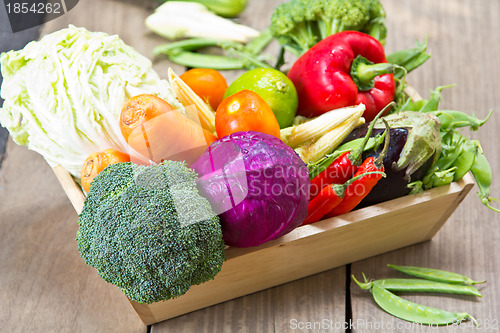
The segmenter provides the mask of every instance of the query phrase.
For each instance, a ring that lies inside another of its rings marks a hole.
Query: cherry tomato
[[[220,104],[216,111],[215,124],[217,134],[219,138],[223,137],[236,132],[245,131],[255,131],[265,133],[280,138],[280,128],[277,120],[272,110],[266,102],[255,92],[248,90],[242,90],[224,99]]]
[[[85,161],[81,171],[81,182],[83,189],[87,192],[89,191],[91,183],[96,176],[109,165],[122,162],[129,162],[130,158],[128,154],[112,149],[106,149],[106,150],[90,154]]]
[[[142,94],[131,98],[125,105],[121,112],[120,123],[121,131],[129,146],[141,155],[156,163],[160,163],[166,159],[185,160],[188,164],[193,163],[216,138],[215,136],[204,129],[199,125],[176,110],[164,100],[154,96]]]
[[[195,68],[184,72],[180,77],[190,88],[208,104],[212,107],[213,110],[216,110],[220,102],[221,102],[228,87],[226,80],[219,72],[213,69]]]
[[[130,98],[122,109],[120,119],[120,127],[122,134],[126,141],[129,141],[129,135],[138,127],[158,116],[175,109],[168,103],[162,99],[153,95],[146,94],[142,94]]]

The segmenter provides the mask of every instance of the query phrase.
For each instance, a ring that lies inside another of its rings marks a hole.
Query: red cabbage
[[[198,187],[201,194],[210,201],[215,212],[220,216],[224,240],[227,245],[241,247],[256,246],[268,241],[281,237],[300,225],[306,217],[310,185],[307,167],[294,151],[280,140],[268,134],[248,131],[235,133],[214,142],[200,158],[191,166],[199,175]]]

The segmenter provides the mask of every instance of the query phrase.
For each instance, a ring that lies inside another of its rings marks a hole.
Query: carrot
[[[102,151],[93,153],[88,156],[83,165],[81,172],[81,182],[83,189],[87,192],[89,191],[91,183],[96,176],[109,165],[122,162],[126,162],[130,161],[129,155],[113,149],[107,149]]]
[[[183,160],[191,164],[206,150],[207,146],[217,139],[214,135],[204,129],[198,124],[182,114],[162,99],[151,95],[139,95],[131,99],[123,108],[120,119],[120,128],[128,144],[137,152],[155,163],[160,163],[165,160]]]

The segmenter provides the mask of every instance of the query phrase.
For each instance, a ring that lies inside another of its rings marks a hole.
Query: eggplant
[[[383,161],[386,177],[382,178],[357,208],[372,205],[409,194],[412,190],[408,185],[413,182],[422,180],[427,171],[435,162],[441,151],[440,123],[438,118],[431,114],[407,111],[383,117],[390,125],[390,138],[389,149]],[[344,141],[346,143],[355,139],[363,138],[367,133],[369,122],[357,128],[348,135]],[[378,157],[383,148],[383,143],[377,147],[368,150],[363,153],[363,159],[371,156]],[[382,120],[378,120],[371,134],[372,137],[379,135],[386,130]]]

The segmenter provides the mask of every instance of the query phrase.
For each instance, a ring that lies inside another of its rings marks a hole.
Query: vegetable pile
[[[429,59],[424,42],[414,48],[385,55],[385,13],[379,0],[291,0],[275,8],[269,27],[259,33],[217,15],[235,17],[245,8],[246,0],[195,0],[187,2],[168,1],[145,21],[150,30],[176,41],[155,48],[155,55],[166,54],[171,61],[195,68],[178,75],[170,68],[164,81],[151,68],[151,63],[116,37],[71,26],[28,45],[24,50],[2,54],[0,58],[4,80],[0,95],[6,100],[0,112],[0,122],[8,129],[16,142],[41,153],[52,166],[61,165],[73,175],[86,194],[84,208],[79,217],[78,245],[82,258],[107,281],[118,286],[131,299],[145,304],[180,296],[192,286],[214,278],[224,263],[224,246],[252,247],[277,239],[300,226],[348,213],[353,210],[460,180],[470,170],[478,185],[481,202],[495,211],[490,194],[492,171],[478,141],[469,139],[458,130],[465,127],[475,131],[487,121],[459,111],[438,109],[442,87],[437,87],[428,100],[413,100],[405,76]],[[391,302],[403,302],[389,292],[400,289],[402,281],[368,282],[359,285],[368,290],[389,310]],[[220,69],[250,69],[229,85]],[[261,51],[275,38],[283,48],[276,59]],[[447,291],[448,286],[406,282],[403,286]],[[298,57],[287,73],[281,70],[289,52]],[[201,48],[218,46],[227,54],[203,54]],[[182,15],[191,17],[195,10],[203,15],[186,26]],[[436,313],[443,318],[466,319],[469,315]],[[417,316],[407,317],[393,309],[403,319],[425,320]]]

